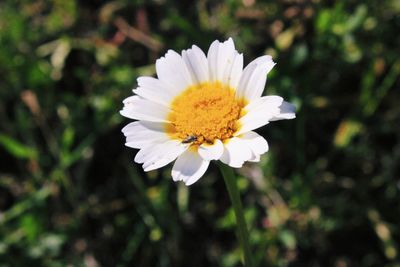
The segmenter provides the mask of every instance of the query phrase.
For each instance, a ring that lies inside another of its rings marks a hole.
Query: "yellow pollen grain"
[[[246,101],[235,98],[235,90],[227,86],[223,85],[219,82],[208,82],[193,86],[186,89],[172,101],[171,108],[172,112],[168,115],[168,119],[171,123],[167,128],[167,133],[175,139],[179,139],[184,143],[190,143],[195,145],[199,145],[203,143],[213,144],[216,139],[223,140],[230,139],[238,129],[238,120],[241,116],[242,109]]]

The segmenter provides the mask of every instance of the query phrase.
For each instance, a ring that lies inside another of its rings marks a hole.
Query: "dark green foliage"
[[[398,0],[336,1],[250,1],[152,1],[2,0],[0,6],[0,267],[31,266],[241,266],[238,245],[234,232],[234,216],[221,175],[213,164],[201,180],[189,188],[172,182],[169,167],[145,174],[132,160],[136,151],[125,147],[121,129],[128,121],[119,115],[123,99],[130,95],[138,76],[154,74],[154,61],[168,49],[181,50],[196,44],[206,51],[213,40],[233,37],[239,51],[244,53],[246,63],[263,54],[271,54],[278,64],[269,76],[265,94],[280,94],[298,107],[296,120],[273,122],[259,131],[270,142],[270,149],[259,164],[247,165],[239,171],[238,181],[251,234],[250,239],[257,266],[327,266],[400,267],[400,107],[399,103],[400,45],[400,5]]]

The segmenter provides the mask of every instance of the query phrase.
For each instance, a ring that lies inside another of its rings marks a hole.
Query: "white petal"
[[[133,134],[127,136],[125,145],[129,147],[136,148],[140,148],[144,146],[148,143],[160,142],[167,141],[170,139],[166,134],[157,132],[147,131],[149,132],[140,132]]]
[[[161,81],[173,92],[174,96],[178,94],[183,90],[190,86],[194,83],[191,75],[185,63],[180,55],[173,50],[169,50],[164,57],[162,57],[156,61],[156,70],[158,78]]]
[[[266,96],[258,98],[248,103],[244,108],[244,110],[246,114],[253,111],[258,111],[261,109],[272,107],[279,107],[282,105],[283,99],[282,97],[273,95],[269,95],[271,96]]]
[[[238,97],[242,98],[243,97],[249,100],[255,99],[261,96],[264,90],[268,72],[272,69],[275,64],[272,60],[271,56],[263,56],[258,58],[257,58],[250,63],[243,71],[238,87],[237,92]]]
[[[174,91],[171,91],[164,83],[157,79],[152,77],[139,77],[137,80],[138,84],[138,88],[135,90],[133,90],[134,93],[146,99],[168,106],[174,96]]]
[[[252,153],[250,149],[244,141],[239,138],[235,137],[234,137],[224,142],[224,150],[223,154],[220,159],[222,162],[230,166],[236,168],[241,168],[245,161],[247,161],[252,158]]]
[[[221,81],[224,84],[229,84],[229,81],[230,73],[234,59],[236,52],[232,38],[229,38],[228,40],[223,43],[219,43],[218,55],[218,59],[216,68],[217,76],[217,80]]]
[[[128,137],[126,142],[125,145],[125,146],[137,149],[141,149],[142,148],[150,145],[155,143],[156,142],[165,142],[169,140],[163,136],[154,137],[153,135],[153,137],[139,138],[134,138],[136,139],[130,138]]]
[[[151,130],[149,131],[164,132],[165,130],[166,124],[164,123],[151,122],[141,121],[136,121],[130,123],[124,127],[121,131],[123,132],[125,136],[139,132],[145,132]]]
[[[143,99],[138,96],[132,95],[134,96],[130,96],[124,99],[123,102],[124,105],[130,105],[132,102],[137,100],[138,99]]]
[[[165,142],[171,138],[165,133],[165,124],[163,123],[148,122],[142,121],[136,121],[131,123],[130,123],[123,128],[122,131],[126,137],[126,146],[134,148],[141,148],[147,145],[147,144]]]
[[[207,56],[209,71],[209,75],[210,81],[215,81],[217,80],[218,52],[220,42],[217,40],[215,40],[210,46],[209,50],[208,51]]]
[[[192,184],[202,177],[207,169],[209,165],[209,161],[203,160],[197,152],[192,150],[188,149],[182,155],[178,157],[172,169],[172,176],[174,181],[182,181],[188,186]]]
[[[124,106],[120,113],[122,115],[128,118],[139,120],[151,121],[156,122],[168,122],[167,117],[170,111],[167,107],[163,106],[151,101],[142,98],[138,96],[131,96],[124,100]]]
[[[242,74],[243,68],[243,54],[239,54],[236,52],[234,56],[233,64],[229,73],[229,77],[227,77],[229,86],[236,89],[238,85]]]
[[[134,159],[135,162],[140,164],[144,163],[147,158],[149,158],[149,156],[147,156],[155,151],[153,143],[149,144],[149,142],[147,145],[142,147],[137,153]]]
[[[146,172],[161,168],[167,165],[176,159],[176,157],[180,155],[180,154],[173,158],[158,158],[147,162],[142,165],[143,170]]]
[[[247,85],[248,84],[253,72],[257,67],[257,65],[255,64],[251,64],[247,65],[245,69],[244,69],[240,78],[238,86],[236,90],[236,96],[240,99],[245,97]]]
[[[288,102],[284,101],[283,101],[280,107],[279,106],[280,112],[279,114],[274,116],[270,121],[273,121],[285,119],[293,119],[296,117],[295,113],[296,109],[294,105]]]
[[[279,115],[280,111],[279,106],[281,106],[283,99],[278,96],[266,96],[257,99],[251,102],[246,106],[244,107],[245,115],[239,119],[240,127],[239,131],[235,132],[235,136],[258,128],[268,124],[271,119],[278,115]]]
[[[186,64],[192,75],[193,80],[197,82],[198,83],[209,81],[209,77],[208,62],[206,57],[203,51],[198,47],[194,45],[193,44],[192,48],[185,51],[182,51],[182,57]]]
[[[164,146],[158,151],[158,155],[144,162],[143,167],[144,171],[149,171],[157,169],[162,167],[168,164],[173,161],[185,151],[189,146],[181,143],[179,142],[169,146]]]
[[[243,58],[235,49],[234,44],[232,38],[229,38],[228,40],[222,43],[218,41],[214,41],[210,47],[208,54],[208,61],[210,76],[210,81],[219,81],[226,85],[231,85],[231,80],[233,79],[232,85],[238,84],[237,83],[238,76],[240,77],[241,71],[243,67]],[[238,75],[233,77],[233,74]]]
[[[223,143],[220,140],[216,139],[214,143],[215,144],[208,144],[204,143],[198,147],[198,152],[203,159],[206,160],[210,161],[211,160],[217,160],[222,156],[224,149]]]
[[[243,140],[250,149],[253,155],[250,161],[259,161],[261,155],[267,152],[269,148],[267,141],[261,136],[255,132],[251,131],[244,134],[240,136],[241,140]]]
[[[157,159],[173,157],[180,149],[185,150],[189,145],[183,144],[177,140],[169,140],[161,143],[153,143],[146,146],[140,149],[136,155],[134,160],[138,163],[146,163],[146,165],[157,160]],[[175,156],[174,160],[177,157]]]

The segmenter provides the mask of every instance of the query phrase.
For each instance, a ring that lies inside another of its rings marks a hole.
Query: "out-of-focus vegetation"
[[[269,76],[266,94],[280,94],[298,106],[297,119],[270,124],[259,131],[270,141],[270,150],[262,159],[261,164],[250,164],[238,171],[238,179],[251,232],[251,243],[257,266],[357,266],[400,267],[400,96],[399,90],[400,58],[400,2],[396,0],[336,1],[308,0],[264,1],[249,0],[237,1],[180,1],[158,0],[150,1],[2,0],[0,7],[0,266],[163,266],[240,266],[240,252],[234,232],[234,217],[223,181],[214,165],[201,180],[190,188],[172,182],[169,167],[145,174],[132,160],[136,151],[125,148],[121,128],[128,122],[118,114],[123,99],[130,95],[139,75],[154,75],[154,61],[169,49],[180,51],[196,44],[205,50],[213,40],[233,37],[238,49],[245,54],[245,63],[263,54],[271,54],[278,64]]]

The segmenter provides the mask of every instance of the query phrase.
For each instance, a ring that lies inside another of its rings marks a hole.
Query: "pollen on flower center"
[[[223,85],[219,82],[207,82],[198,85],[192,86],[186,89],[172,101],[171,108],[172,112],[168,115],[168,119],[171,123],[167,128],[167,133],[174,138],[179,139],[183,142],[199,145],[205,142],[211,144],[217,139],[224,140],[232,137],[239,127],[237,122],[241,115],[242,109],[244,105],[244,100],[236,99],[234,90],[228,86]]]

